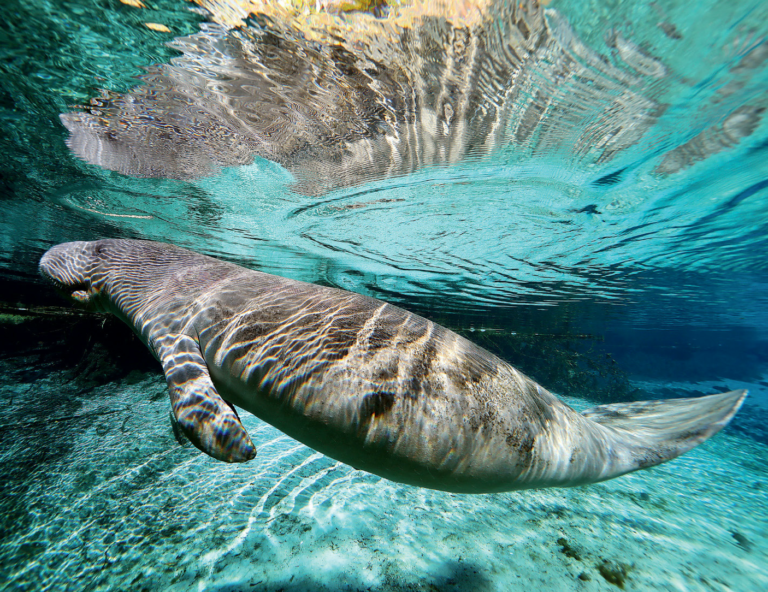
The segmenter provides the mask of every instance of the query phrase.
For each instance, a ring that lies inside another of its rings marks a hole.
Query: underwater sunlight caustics
[[[167,244],[132,240],[63,243],[49,250],[40,260],[40,272],[66,295],[90,309],[111,312],[129,325],[163,366],[172,402],[172,423],[200,449],[215,458],[231,462],[251,461],[257,452],[234,407],[245,409],[301,442],[340,461],[391,480],[440,490],[475,493],[594,483],[671,460],[711,437],[730,421],[746,397],[745,389],[697,398],[601,405],[580,414],[504,361],[440,325],[371,297],[258,272]]]
[[[768,0],[665,0],[1,0],[0,49],[0,592],[267,592],[768,591]]]

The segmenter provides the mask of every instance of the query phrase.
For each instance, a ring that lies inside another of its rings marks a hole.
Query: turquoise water
[[[333,3],[302,15],[263,10],[235,26],[234,2],[153,1],[142,8],[111,1],[35,2],[4,2],[0,68],[0,218],[2,517],[0,588],[12,590],[507,590],[512,589],[759,590],[768,587],[765,465],[768,410],[768,122],[768,56],[766,3],[605,2],[492,3],[464,11],[432,3],[416,18],[406,2],[373,15],[335,12]],[[54,243],[103,237],[145,238],[173,243],[270,273],[372,295],[431,318],[494,351],[579,408],[609,401],[690,396],[748,387],[751,395],[730,427],[681,459],[597,486],[481,496],[452,495],[395,484],[334,462],[243,413],[260,455],[255,465],[224,466],[175,441],[169,426],[167,389],[158,368],[123,326],[75,315],[36,274],[38,257]],[[151,30],[144,23],[162,23],[170,32]]]

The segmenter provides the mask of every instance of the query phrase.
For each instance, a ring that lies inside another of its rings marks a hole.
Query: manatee
[[[207,24],[198,32],[171,42],[180,54],[169,63],[148,67],[139,85],[125,93],[103,91],[79,110],[61,115],[71,153],[89,163],[134,177],[192,179],[218,174],[222,167],[250,165],[257,156],[281,165],[296,179],[291,189],[306,195],[321,195],[336,189],[480,158],[513,148],[514,154],[548,156],[561,148],[584,167],[602,167],[637,143],[657,121],[661,106],[644,87],[665,72],[663,64],[617,32],[613,60],[607,60],[578,37],[564,15],[537,2],[485,2],[462,17],[447,3],[392,3],[387,20],[351,13],[341,18],[296,14],[275,3],[252,4],[257,17],[234,27]],[[219,1],[204,3],[219,22],[228,20]]]
[[[113,313],[130,326],[161,363],[167,380],[173,415],[181,432],[200,450],[221,461],[242,462],[255,458],[255,448],[235,409],[244,409],[312,448],[352,466],[398,482],[454,492],[478,493],[594,483],[665,462],[695,447],[723,428],[739,409],[747,393],[743,390],[695,398],[603,405],[579,413],[501,359],[440,325],[375,298],[258,272],[167,244],[128,240],[65,243],[52,248],[40,259],[40,271],[65,295],[89,309]]]

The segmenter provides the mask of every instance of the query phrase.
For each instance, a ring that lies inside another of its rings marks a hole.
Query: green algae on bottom
[[[596,565],[597,570],[606,581],[624,590],[624,586],[629,573],[633,568],[635,566],[629,566],[624,563],[606,560],[603,560],[602,562]]]

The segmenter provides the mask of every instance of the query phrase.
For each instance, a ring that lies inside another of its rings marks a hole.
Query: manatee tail
[[[598,480],[611,478],[636,470],[650,467],[678,457],[711,437],[728,424],[742,404],[747,394],[746,389],[701,397],[603,405],[583,411],[582,416],[606,428],[613,436],[602,440],[612,448],[610,467]]]

